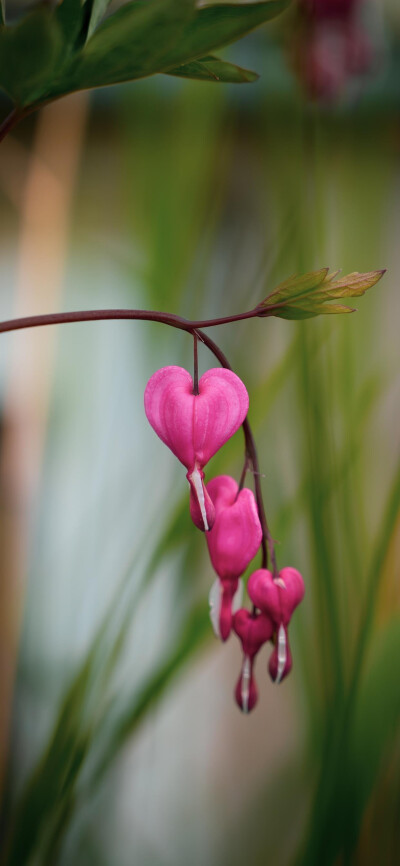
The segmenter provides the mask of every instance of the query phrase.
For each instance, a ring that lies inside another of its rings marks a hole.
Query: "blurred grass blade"
[[[211,635],[208,607],[205,600],[187,615],[181,632],[171,651],[142,688],[139,694],[135,693],[127,703],[125,707],[113,721],[106,739],[106,744],[90,783],[92,787],[96,786],[110,766],[119,751],[134,732],[146,714],[160,698],[171,681],[190,660],[194,654]],[[103,718],[104,728],[108,727],[108,720]]]
[[[367,590],[354,659],[351,683],[351,695],[355,694],[362,668],[366,648],[374,613],[375,604],[385,561],[391,540],[396,528],[400,513],[400,464],[399,462],[393,481],[382,522],[375,546],[375,550],[373,555],[367,583]]]
[[[22,796],[10,821],[9,835],[4,862],[8,866],[24,866],[38,849],[43,852],[43,863],[50,862],[73,813],[78,780],[101,727],[101,720],[106,711],[107,687],[121,653],[127,633],[132,624],[132,614],[156,572],[156,568],[163,556],[180,545],[187,536],[187,503],[186,496],[176,509],[155,549],[142,580],[130,599],[126,597],[126,585],[132,578],[132,565],[128,567],[111,604],[93,640],[86,657],[65,693],[51,734],[44,752],[24,789]],[[150,700],[150,685],[146,690],[147,698],[142,703],[141,716]],[[136,554],[132,561],[138,563]],[[169,673],[165,670],[166,682]]]
[[[398,616],[384,627],[377,635],[368,654],[369,660],[368,668],[362,682],[356,708],[349,751],[351,763],[348,769],[345,791],[345,799],[342,805],[344,824],[344,847],[348,858],[353,855],[359,835],[362,818],[367,804],[373,791],[377,790],[379,777],[390,758],[393,742],[399,731],[400,709],[400,621]]]

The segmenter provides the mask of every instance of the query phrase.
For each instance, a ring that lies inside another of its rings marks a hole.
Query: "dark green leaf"
[[[82,16],[83,8],[81,4],[81,0],[63,0],[56,8],[55,15],[65,42],[69,46],[74,45],[80,31],[82,25],[83,15]]]
[[[195,60],[185,65],[169,70],[167,74],[179,77],[227,83],[248,83],[253,82],[260,77],[256,73],[242,68],[210,55],[206,57]]]
[[[189,21],[185,28],[182,40],[172,48],[165,58],[166,65],[173,65],[197,58],[211,51],[236,41],[255,28],[281,13],[289,4],[290,0],[267,0],[267,2],[208,6],[198,9],[196,17]]]
[[[3,26],[5,23],[5,0],[0,0],[0,26]]]
[[[133,2],[123,7],[100,26],[86,45],[79,58],[71,63],[69,72],[55,85],[55,93],[110,84],[151,75],[164,67],[163,59],[172,44],[179,43],[182,37],[184,25],[195,14],[192,4],[183,0],[153,0],[146,4]]]
[[[63,45],[61,31],[55,18],[51,14],[49,10],[41,9],[28,14],[20,23],[12,27],[5,27],[0,30],[0,87],[4,89],[16,103],[23,106],[33,102],[41,96],[45,85],[51,76],[61,54]]]
[[[158,73],[175,69],[207,55],[210,50],[234,41],[259,25],[280,13],[288,4],[289,0],[268,0],[262,3],[214,6],[195,9],[192,3],[181,0],[154,0],[150,3],[133,2],[124,6],[100,25],[86,45],[79,58],[70,64],[68,73],[60,78],[52,90],[52,96],[78,89],[102,86],[139,78]],[[236,72],[234,81],[244,80]]]

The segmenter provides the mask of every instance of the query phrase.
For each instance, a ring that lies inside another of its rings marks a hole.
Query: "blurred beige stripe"
[[[43,328],[18,333],[11,339],[8,369],[8,378],[4,406],[2,445],[0,457],[0,775],[0,790],[3,782],[9,733],[13,688],[18,648],[29,548],[32,508],[40,477],[53,369],[53,358],[56,330]],[[62,306],[62,292],[67,250],[71,206],[83,143],[87,110],[87,96],[80,93],[45,108],[38,117],[32,150],[26,162],[22,146],[10,139],[1,155],[0,182],[9,198],[20,208],[21,219],[16,276],[14,316],[20,316],[57,310]]]

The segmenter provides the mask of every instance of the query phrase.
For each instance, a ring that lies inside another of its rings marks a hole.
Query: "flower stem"
[[[24,317],[0,322],[0,333],[28,328],[70,323],[105,320],[136,320],[158,322],[192,333],[200,328],[214,327],[223,324],[227,324],[260,316],[264,318],[269,315],[273,315],[275,310],[283,304],[275,304],[268,307],[258,308],[231,316],[207,320],[192,321],[170,313],[132,309],[112,309],[72,311],[71,312],[46,314]]]
[[[0,333],[29,328],[61,324],[106,320],[134,320],[156,322],[191,333],[194,339],[194,393],[198,393],[198,374],[197,343],[198,339],[212,352],[222,366],[227,369],[232,369],[227,358],[219,347],[201,328],[225,324],[256,317],[272,315],[278,304],[261,308],[257,307],[252,310],[232,316],[209,320],[191,321],[174,314],[156,311],[120,309],[95,310],[45,314],[14,319],[0,322]],[[277,573],[277,569],[274,544],[266,518],[261,486],[258,456],[254,438],[247,416],[242,425],[245,441],[245,453],[253,470],[256,501],[262,530],[262,567],[266,568],[268,564],[268,552],[272,563],[274,577]]]
[[[196,332],[194,330],[193,335],[193,342],[194,364],[194,369],[193,384],[194,382],[193,393],[195,396],[199,395],[198,372],[198,337]]]
[[[5,118],[0,125],[0,143],[25,115],[27,113],[22,110],[19,110],[15,107]]]

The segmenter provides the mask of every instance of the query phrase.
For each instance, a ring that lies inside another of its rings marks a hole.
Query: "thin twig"
[[[199,328],[212,327],[218,325],[256,317],[261,314],[258,307],[247,312],[218,319],[191,321],[174,314],[156,311],[120,309],[77,311],[32,316],[0,322],[0,333],[36,327],[68,323],[105,320],[134,320],[155,322],[164,324],[191,333],[196,341],[197,337],[212,352],[222,366],[227,369],[232,370],[228,360],[217,344]],[[270,556],[274,575],[278,574],[273,540],[267,522],[263,500],[257,451],[252,431],[247,416],[242,425],[245,441],[245,452],[253,470],[256,501],[262,530],[262,568],[268,568],[268,551]],[[268,313],[267,308],[263,307],[262,312],[263,318]],[[277,306],[273,304],[271,311]]]

